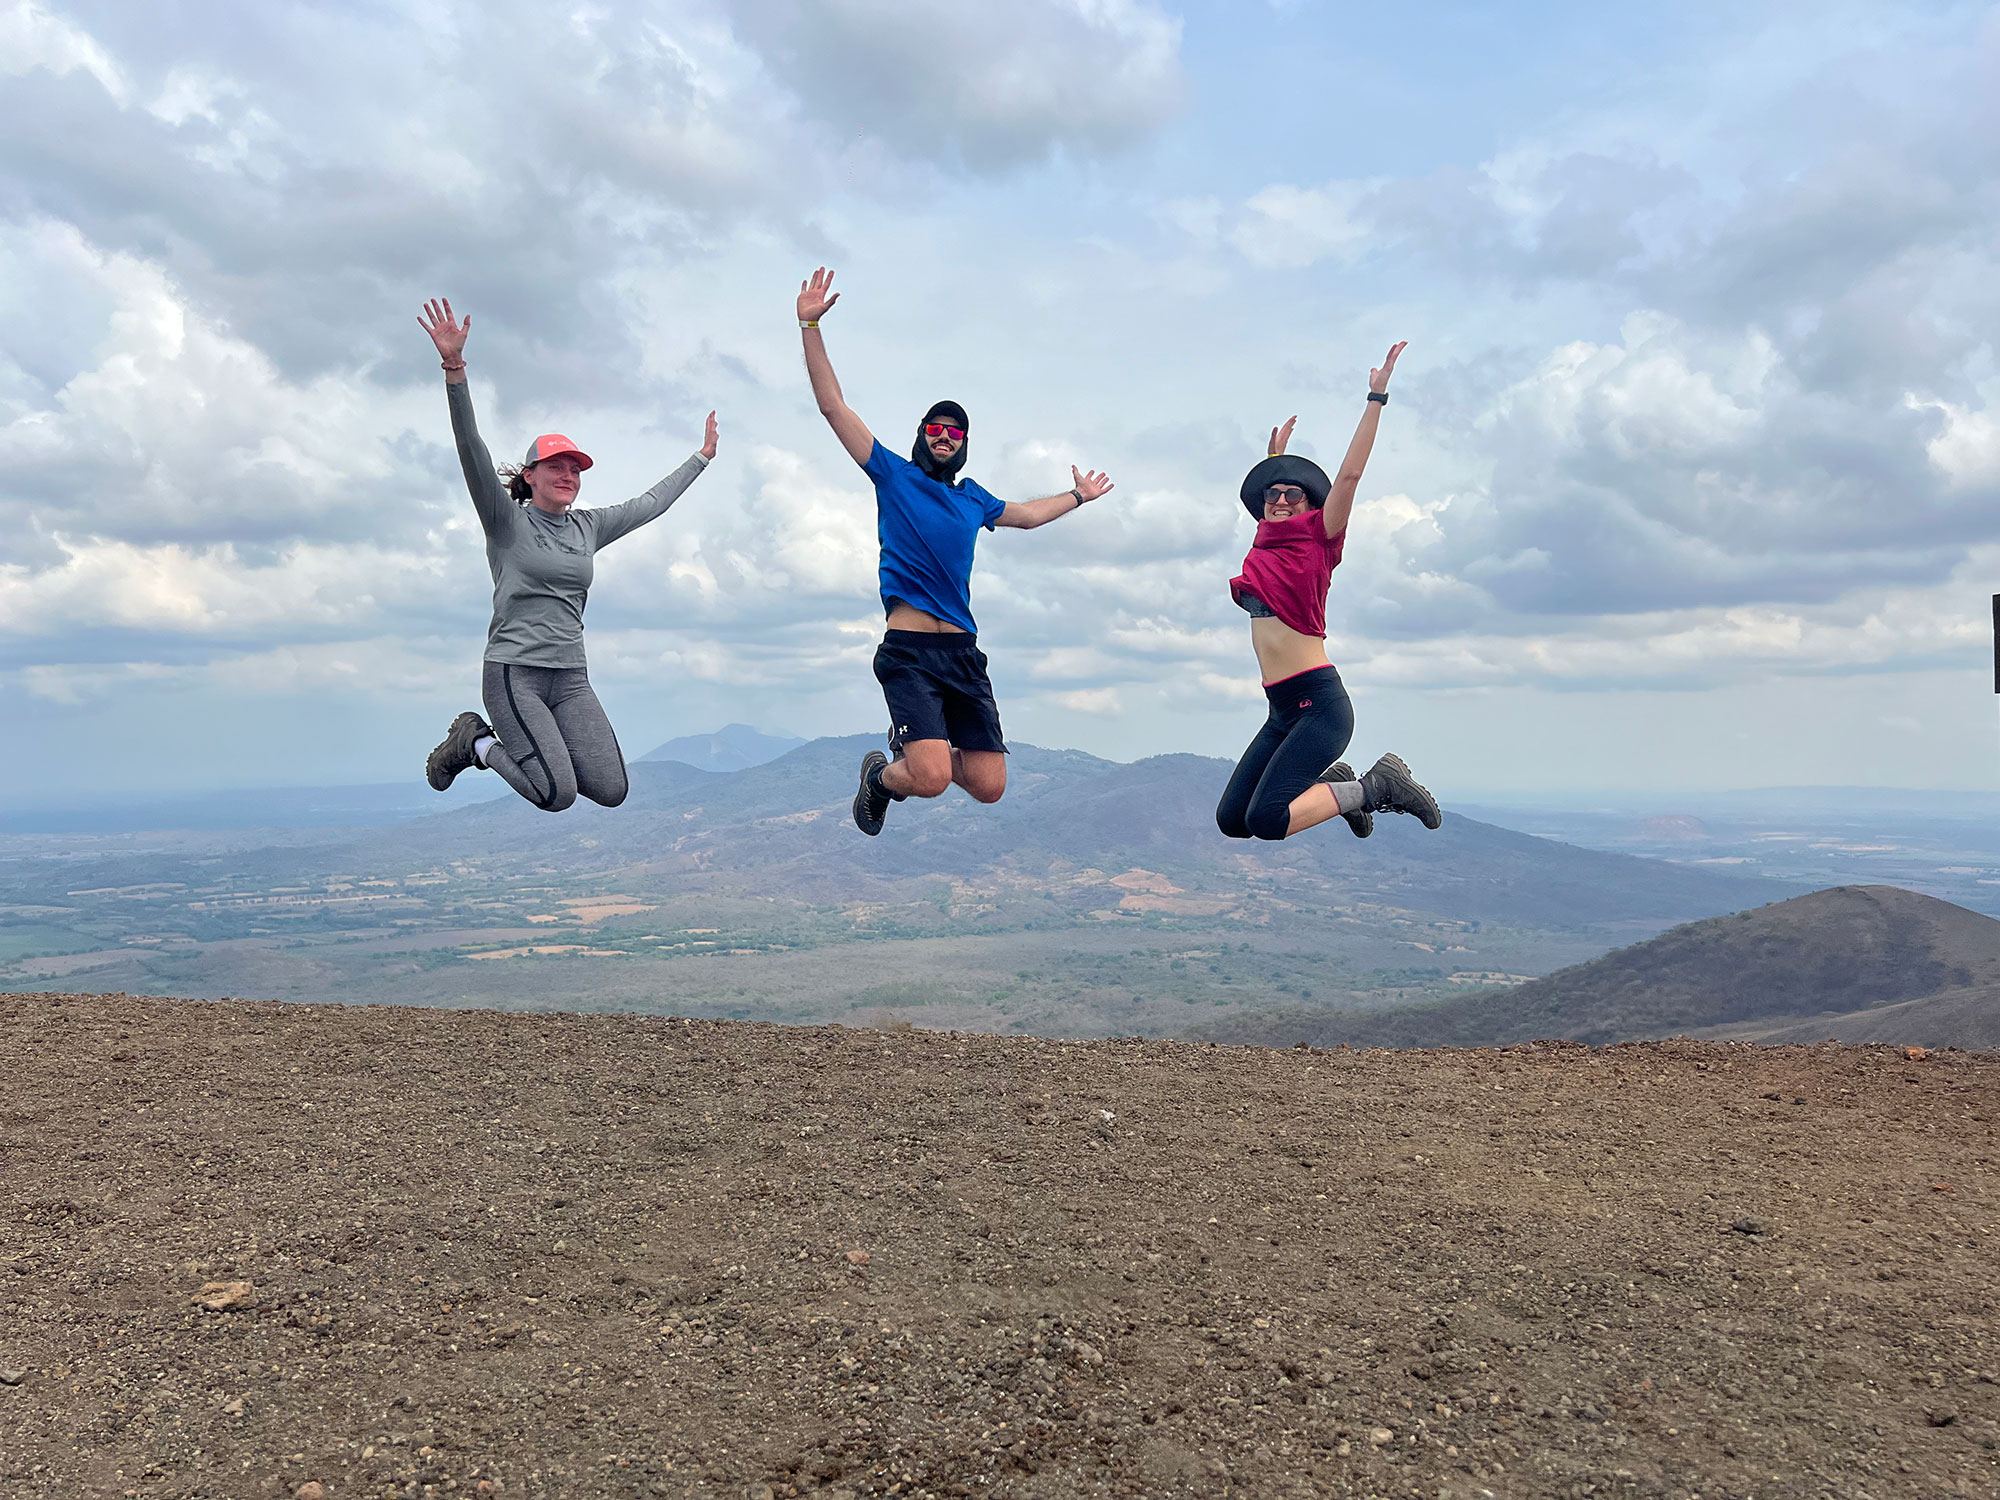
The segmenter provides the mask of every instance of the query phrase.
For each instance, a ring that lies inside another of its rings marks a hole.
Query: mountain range
[[[635,762],[625,804],[548,816],[509,795],[380,828],[17,839],[0,862],[0,988],[39,988],[54,980],[141,993],[535,1008],[636,1010],[794,1021],[890,1016],[929,1026],[1055,1035],[1178,1034],[1194,1023],[1306,1001],[1333,1009],[1393,1006],[1518,983],[1689,921],[1799,894],[1801,887],[1728,871],[1578,848],[1448,813],[1438,832],[1390,815],[1362,842],[1337,822],[1277,845],[1224,839],[1212,819],[1228,762],[1171,754],[1125,764],[1018,743],[1005,800],[987,807],[958,794],[896,805],[880,838],[864,837],[848,818],[856,768],[875,736],[818,740],[741,771],[709,772],[674,759]]]
[[[529,856],[564,870],[641,868],[689,887],[824,901],[876,894],[913,880],[943,877],[1061,913],[1101,899],[1101,879],[1137,870],[1161,878],[1154,910],[1171,911],[1174,897],[1279,912],[1325,899],[1358,900],[1455,920],[1644,929],[1791,896],[1800,888],[1767,879],[1578,848],[1449,814],[1435,833],[1402,816],[1379,816],[1374,837],[1359,842],[1340,824],[1277,845],[1227,840],[1216,829],[1212,808],[1231,767],[1218,759],[1176,753],[1125,764],[1022,744],[1013,748],[1007,797],[988,807],[957,794],[894,806],[882,837],[866,839],[847,818],[856,766],[879,736],[818,739],[752,769],[717,775],[671,760],[637,762],[628,801],[615,811],[580,805],[557,821],[510,797],[361,836],[351,850],[368,864],[422,858]]]

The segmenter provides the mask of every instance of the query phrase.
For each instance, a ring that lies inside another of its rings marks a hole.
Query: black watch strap
[[[1387,392],[1378,392],[1370,391],[1367,396],[1368,401],[1386,405],[1389,398]]]

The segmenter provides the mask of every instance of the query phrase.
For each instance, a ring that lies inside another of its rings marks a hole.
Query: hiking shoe
[[[859,785],[852,807],[853,820],[860,831],[871,837],[879,835],[883,827],[887,809],[892,799],[886,789],[877,791],[871,783],[871,774],[889,765],[888,757],[879,751],[869,751],[861,763]]]
[[[1362,809],[1341,814],[1356,838],[1367,838],[1372,834],[1374,826],[1374,814],[1367,809],[1365,791]],[[1358,780],[1350,765],[1344,761],[1339,761],[1328,768],[1317,780],[1326,783],[1353,782]]]
[[[491,727],[475,712],[467,711],[459,714],[453,721],[444,739],[429,754],[426,764],[426,773],[429,784],[437,791],[449,789],[459,772],[478,766],[473,746],[478,739],[493,733]]]
[[[1391,811],[1415,815],[1428,829],[1441,827],[1441,812],[1433,796],[1414,779],[1405,763],[1395,754],[1384,754],[1361,779],[1365,795],[1364,806],[1371,811]]]

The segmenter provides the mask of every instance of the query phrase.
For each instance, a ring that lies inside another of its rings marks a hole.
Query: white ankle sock
[[[488,768],[487,754],[493,746],[498,743],[496,735],[486,735],[475,740],[473,751],[477,764],[482,768]]]
[[[1365,806],[1365,790],[1358,781],[1327,783],[1334,795],[1340,813],[1344,815],[1363,810]]]

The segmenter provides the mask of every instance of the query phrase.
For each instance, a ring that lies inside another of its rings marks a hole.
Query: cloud
[[[301,537],[366,536],[417,542],[427,523],[420,507],[380,503],[407,471],[388,440],[407,420],[407,403],[341,371],[294,383],[282,377],[262,351],[201,315],[157,266],[127,254],[101,252],[71,226],[45,221],[0,227],[0,271],[10,316],[31,332],[6,384],[16,392],[0,428],[0,511],[30,525],[10,527],[14,542],[0,544],[0,556],[45,550],[48,535],[115,536],[137,541],[222,539],[253,547]]]
[[[2000,325],[1999,29],[1959,13],[1876,33],[1858,10],[1766,38],[1782,68],[1639,69],[1616,107],[1567,110],[1494,143],[1445,118],[1407,170],[1366,177],[1307,138],[1251,152],[1218,70],[1161,3],[1035,0],[1002,9],[923,0],[619,0],[557,13],[536,4],[95,6],[0,0],[0,319],[0,665],[43,704],[83,707],[171,681],[197,714],[235,694],[367,695],[465,694],[479,653],[488,582],[415,303],[442,290],[477,319],[471,352],[482,424],[503,456],[531,430],[571,430],[600,457],[585,503],[615,501],[679,462],[708,404],[722,407],[724,455],[666,518],[602,556],[590,614],[592,666],[606,681],[742,693],[866,699],[878,616],[872,498],[811,407],[785,302],[802,269],[837,251],[849,286],[835,356],[869,414],[908,411],[947,388],[979,413],[978,478],[1016,499],[1064,488],[1072,461],[1110,469],[1118,491],[1048,531],[982,537],[973,600],[1008,688],[1084,736],[1157,711],[1161,748],[1192,718],[1261,702],[1243,620],[1226,593],[1250,537],[1234,491],[1270,423],[1297,409],[1331,465],[1368,362],[1407,327],[1414,342],[1333,583],[1331,648],[1360,691],[1718,684],[1774,671],[1835,673],[1977,659],[2000,461],[1992,328]]]
[[[1304,189],[1281,184],[1270,186],[1251,196],[1244,205],[1245,215],[1228,234],[1229,242],[1253,265],[1268,268],[1303,268],[1324,259],[1351,264],[1377,239],[1377,231],[1364,211],[1374,189],[1370,184],[1354,182]],[[1178,221],[1193,232],[1202,228],[1201,221],[1184,215]]]
[[[1059,152],[1086,158],[1131,148],[1179,111],[1186,91],[1179,58],[1181,23],[1141,0],[1022,0],[1003,6],[964,5],[952,0],[748,0],[735,8],[734,27],[808,110],[837,130],[881,139],[900,155],[947,165],[963,162],[977,170],[1002,170],[1044,161]]]
[[[1947,483],[1934,461],[1936,414],[1901,396],[1837,392],[1813,383],[1811,367],[1758,328],[1723,337],[1648,313],[1631,318],[1618,344],[1566,346],[1496,399],[1485,428],[1495,460],[1490,485],[1437,511],[1431,531],[1402,538],[1406,564],[1477,584],[1505,610],[1524,615],[1625,613],[1708,604],[1824,601],[1883,581],[1921,586],[1943,579],[1987,528],[1993,485]]]
[[[12,0],[0,13],[0,73],[19,78],[39,69],[60,78],[79,72],[89,75],[112,99],[122,101],[130,93],[122,69],[88,33],[33,0]]]

